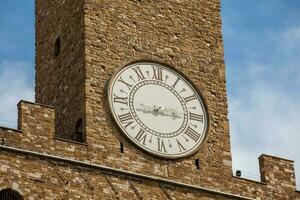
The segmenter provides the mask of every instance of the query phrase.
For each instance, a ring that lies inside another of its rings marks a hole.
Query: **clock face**
[[[113,117],[118,126],[131,141],[144,150],[154,155],[166,158],[181,158],[192,154],[196,151],[206,135],[208,123],[208,118],[202,98],[193,85],[183,75],[171,68],[160,64],[148,62],[139,62],[124,67],[114,74],[110,82],[108,90],[108,96],[109,106]]]

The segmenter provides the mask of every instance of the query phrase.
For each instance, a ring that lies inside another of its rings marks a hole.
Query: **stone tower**
[[[36,99],[38,103],[50,105],[56,107],[56,136],[71,139],[78,119],[83,119],[83,125],[87,143],[104,146],[101,154],[95,153],[93,158],[120,157],[120,143],[123,143],[127,154],[134,158],[134,162],[138,161],[142,165],[150,162],[149,167],[154,174],[155,170],[167,177],[172,176],[177,177],[181,170],[183,175],[186,170],[193,170],[197,173],[205,173],[207,168],[221,168],[226,171],[225,175],[231,176],[231,160],[227,114],[227,102],[225,84],[225,75],[221,29],[220,5],[218,1],[140,1],[136,0],[128,1],[88,1],[78,0],[74,2],[66,1],[36,2]],[[111,122],[107,108],[105,86],[116,68],[137,60],[151,60],[171,65],[185,74],[193,81],[202,93],[207,103],[211,120],[210,125],[209,136],[206,143],[201,150],[194,156],[171,163],[167,161],[156,159],[138,150],[126,141]],[[196,159],[200,160],[202,172],[197,172],[194,164]],[[201,177],[195,178],[184,176],[194,182],[199,182]],[[57,56],[57,45],[61,47]],[[213,174],[219,174],[217,169]],[[132,166],[130,162],[125,165]]]
[[[259,197],[263,199],[295,199],[300,196],[295,190],[295,177],[292,161],[265,155],[260,156],[262,182],[243,179],[232,175],[229,127],[227,116],[227,102],[223,44],[221,30],[220,1],[216,0],[98,0],[62,0],[42,1],[36,0],[36,103],[20,101],[19,108],[18,130],[0,128],[0,136],[6,145],[0,145],[1,155],[0,175],[4,174],[5,178],[0,180],[0,189],[10,188],[27,198],[42,199],[46,197],[54,199],[224,199],[253,199]],[[107,85],[114,72],[119,68],[133,62],[145,60],[165,64],[172,67],[187,76],[201,92],[207,107],[209,118],[209,127],[206,139],[195,154],[180,159],[172,160],[155,157],[137,148],[120,131],[112,119],[107,103]]]
[[[56,107],[56,136],[70,139],[74,133],[77,120],[82,119],[85,124],[85,104],[86,95],[85,88],[86,82],[85,47],[84,31],[85,27],[84,18],[84,1],[80,0],[72,1],[62,1],[57,0],[48,2],[36,1],[36,102]]]

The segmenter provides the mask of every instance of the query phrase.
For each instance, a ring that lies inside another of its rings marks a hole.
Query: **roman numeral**
[[[136,136],[135,135],[135,139],[139,142],[140,142],[144,143],[142,144],[145,145],[145,141],[146,141],[147,134],[144,133],[146,132],[142,129],[140,129],[140,130]]]
[[[128,101],[127,97],[120,97],[114,94],[114,103],[119,103],[123,104],[128,105]]]
[[[196,142],[200,137],[199,133],[198,133],[194,130],[192,128],[188,127],[184,134],[185,134],[195,141]]]
[[[164,143],[163,139],[159,138],[157,138],[158,140],[158,151],[162,152],[163,150],[166,154],[167,153]]]
[[[203,115],[200,115],[190,112],[190,120],[193,120],[198,121],[203,123]]]
[[[196,100],[196,97],[194,93],[193,95],[185,98],[184,99],[186,102],[187,103],[191,101]]]
[[[183,152],[181,151],[186,150],[183,146],[179,141],[180,140],[176,139],[177,141],[178,147],[179,145],[180,152]]]
[[[139,67],[135,67],[134,69],[133,67],[134,72],[136,73],[138,77],[138,81],[146,79],[145,78],[145,77],[142,72],[140,68]]]
[[[173,85],[171,86],[174,88],[175,88],[177,84],[180,80],[180,78],[178,76],[177,79]]]
[[[121,77],[117,80],[120,82],[126,85],[128,87],[129,91],[133,85],[130,84],[126,82],[121,78],[123,77]]]
[[[125,129],[129,126],[134,122],[131,114],[128,112],[128,113],[120,115],[118,115],[119,119],[123,125],[124,123],[125,125],[124,124]]]
[[[152,79],[154,79],[162,81],[163,80],[162,69],[163,68],[155,67],[157,68],[153,67],[152,66],[153,70],[153,75]]]

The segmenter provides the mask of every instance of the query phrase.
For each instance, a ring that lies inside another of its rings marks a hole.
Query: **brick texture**
[[[83,1],[79,0],[73,1],[68,0],[64,1],[57,0],[53,1],[42,1],[36,0],[36,102],[47,105],[55,106],[57,111],[56,114],[56,136],[71,139],[76,122],[80,118],[84,118],[85,108],[85,101],[84,82],[85,78],[84,57],[84,22]],[[60,38],[61,47],[60,54],[56,57],[54,53],[54,47],[56,39]]]
[[[230,145],[229,124],[227,117],[227,100],[223,44],[221,31],[220,0],[114,0],[64,0],[42,1],[36,0],[36,103],[21,101],[18,106],[18,130],[0,128],[0,142],[5,146],[0,148],[0,189],[12,188],[28,199],[199,199],[203,200],[224,199],[299,199],[299,192],[296,192],[294,166],[292,161],[265,155],[259,158],[262,182],[233,177]],[[193,81],[204,97],[208,108],[210,119],[208,136],[197,153],[192,156],[177,160],[165,160],[154,157],[138,149],[123,136],[111,119],[107,104],[106,86],[112,74],[118,68],[137,60],[148,60],[168,64],[181,71]],[[5,147],[10,147],[108,167],[170,180],[198,187],[198,189],[171,184],[166,185],[154,180],[139,179],[117,173],[108,173],[101,170],[47,157],[40,157],[29,152],[9,151]],[[84,132],[86,143],[71,141],[76,122],[79,118],[83,119]],[[55,42],[59,36],[61,43],[60,55],[55,56],[54,51]],[[200,170],[196,169],[195,159],[200,159]],[[120,143],[124,143],[124,154],[120,150]],[[231,196],[222,192],[241,196]]]

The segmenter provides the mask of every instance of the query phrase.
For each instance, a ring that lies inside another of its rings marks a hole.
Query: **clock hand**
[[[140,107],[136,109],[139,111],[141,111],[145,113],[152,113],[154,115],[170,116],[171,117],[174,119],[177,118],[182,118],[181,114],[180,116],[177,110],[169,108],[163,108],[162,106],[156,105],[148,105],[140,104],[139,103]]]
[[[181,118],[182,116],[177,112],[179,111],[174,109],[168,108],[164,108],[166,109],[162,109],[161,112],[166,115],[171,116],[173,118]]]
[[[153,108],[154,106],[153,111],[157,113],[161,113],[160,109],[163,107],[161,106],[154,105]]]
[[[141,105],[136,109],[139,111],[148,112],[152,112],[153,110],[153,106],[149,105],[145,105],[141,103],[142,104],[138,104]]]

